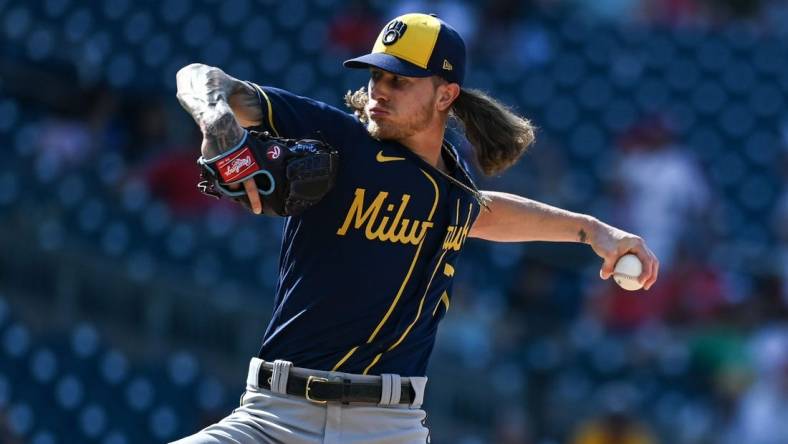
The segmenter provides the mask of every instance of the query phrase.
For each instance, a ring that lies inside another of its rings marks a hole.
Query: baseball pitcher
[[[588,215],[574,213],[511,194],[478,189],[460,152],[443,137],[450,117],[460,121],[480,169],[487,175],[500,173],[515,163],[535,139],[532,124],[481,92],[463,87],[467,59],[463,39],[451,26],[433,15],[407,14],[391,20],[380,33],[370,53],[344,62],[345,67],[369,70],[368,86],[344,97],[351,113],[287,91],[236,79],[217,68],[193,63],[177,72],[177,98],[204,132],[200,161],[203,172],[202,188],[207,193],[236,199],[255,213],[286,216],[273,312],[258,355],[251,360],[241,405],[223,420],[177,442],[181,444],[216,443],[423,443],[429,440],[421,407],[426,387],[426,371],[439,323],[451,306],[452,282],[459,257],[468,236],[500,242],[558,241],[587,243],[603,260],[600,277],[608,279],[618,258],[632,252],[644,263],[640,280],[648,290],[658,277],[658,261],[641,238],[608,225]]]

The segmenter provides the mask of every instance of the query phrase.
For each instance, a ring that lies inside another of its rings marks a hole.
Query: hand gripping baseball
[[[613,275],[615,266],[620,258],[628,254],[635,254],[642,264],[642,271],[637,280],[648,291],[658,278],[659,270],[659,261],[653,251],[648,247],[643,239],[635,235],[600,222],[594,231],[589,242],[595,253],[601,257],[604,262],[599,274],[602,279],[608,279]]]
[[[177,90],[176,96],[182,106],[193,118],[200,128],[203,134],[201,149],[202,156],[206,158],[214,157],[239,144],[246,133],[238,123],[233,112],[228,103],[228,99],[240,86],[241,82],[226,74],[221,69],[200,64],[191,64],[179,70],[176,76]],[[262,204],[254,180],[250,179],[243,182],[252,210],[256,215],[262,213]],[[235,184],[232,188],[239,188],[241,185]]]

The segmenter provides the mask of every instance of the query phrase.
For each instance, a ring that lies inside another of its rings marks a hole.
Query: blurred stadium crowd
[[[444,321],[431,365],[427,404],[434,443],[565,443],[788,444],[788,27],[788,4],[778,0],[700,0],[362,1],[314,0],[262,1],[0,0],[0,298],[0,443],[165,443],[229,414],[242,390],[247,359],[255,354],[269,314],[276,279],[281,220],[249,215],[225,202],[209,200],[194,189],[200,133],[174,98],[176,70],[195,60],[222,68],[235,77],[280,87],[338,105],[344,92],[364,84],[364,75],[343,70],[341,60],[368,50],[384,21],[404,11],[435,12],[458,28],[470,46],[469,86],[488,91],[533,120],[540,128],[535,148],[512,171],[484,183],[485,187],[514,192],[599,218],[643,236],[662,260],[661,279],[651,291],[632,294],[598,278],[599,261],[589,248],[570,244],[493,244],[470,241],[458,272],[450,313]]]

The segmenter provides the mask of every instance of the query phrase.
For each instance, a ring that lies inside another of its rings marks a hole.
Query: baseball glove
[[[332,188],[338,167],[339,159],[338,151],[324,142],[310,139],[287,139],[272,136],[267,132],[246,131],[243,139],[236,147],[210,159],[201,156],[197,162],[201,170],[201,178],[197,188],[204,194],[218,198],[226,196],[240,202],[250,209],[249,201],[243,186],[234,191],[228,186],[240,183],[249,178],[254,178],[262,201],[264,214],[283,216],[295,216],[319,202]]]

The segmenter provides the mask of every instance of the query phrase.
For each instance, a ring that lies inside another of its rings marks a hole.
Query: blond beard
[[[396,124],[384,121],[380,125],[369,116],[368,110],[364,109],[368,119],[367,128],[368,133],[374,138],[378,140],[391,140],[400,141],[412,136],[428,127],[434,116],[434,108],[428,104],[408,118],[407,121],[401,124]]]

